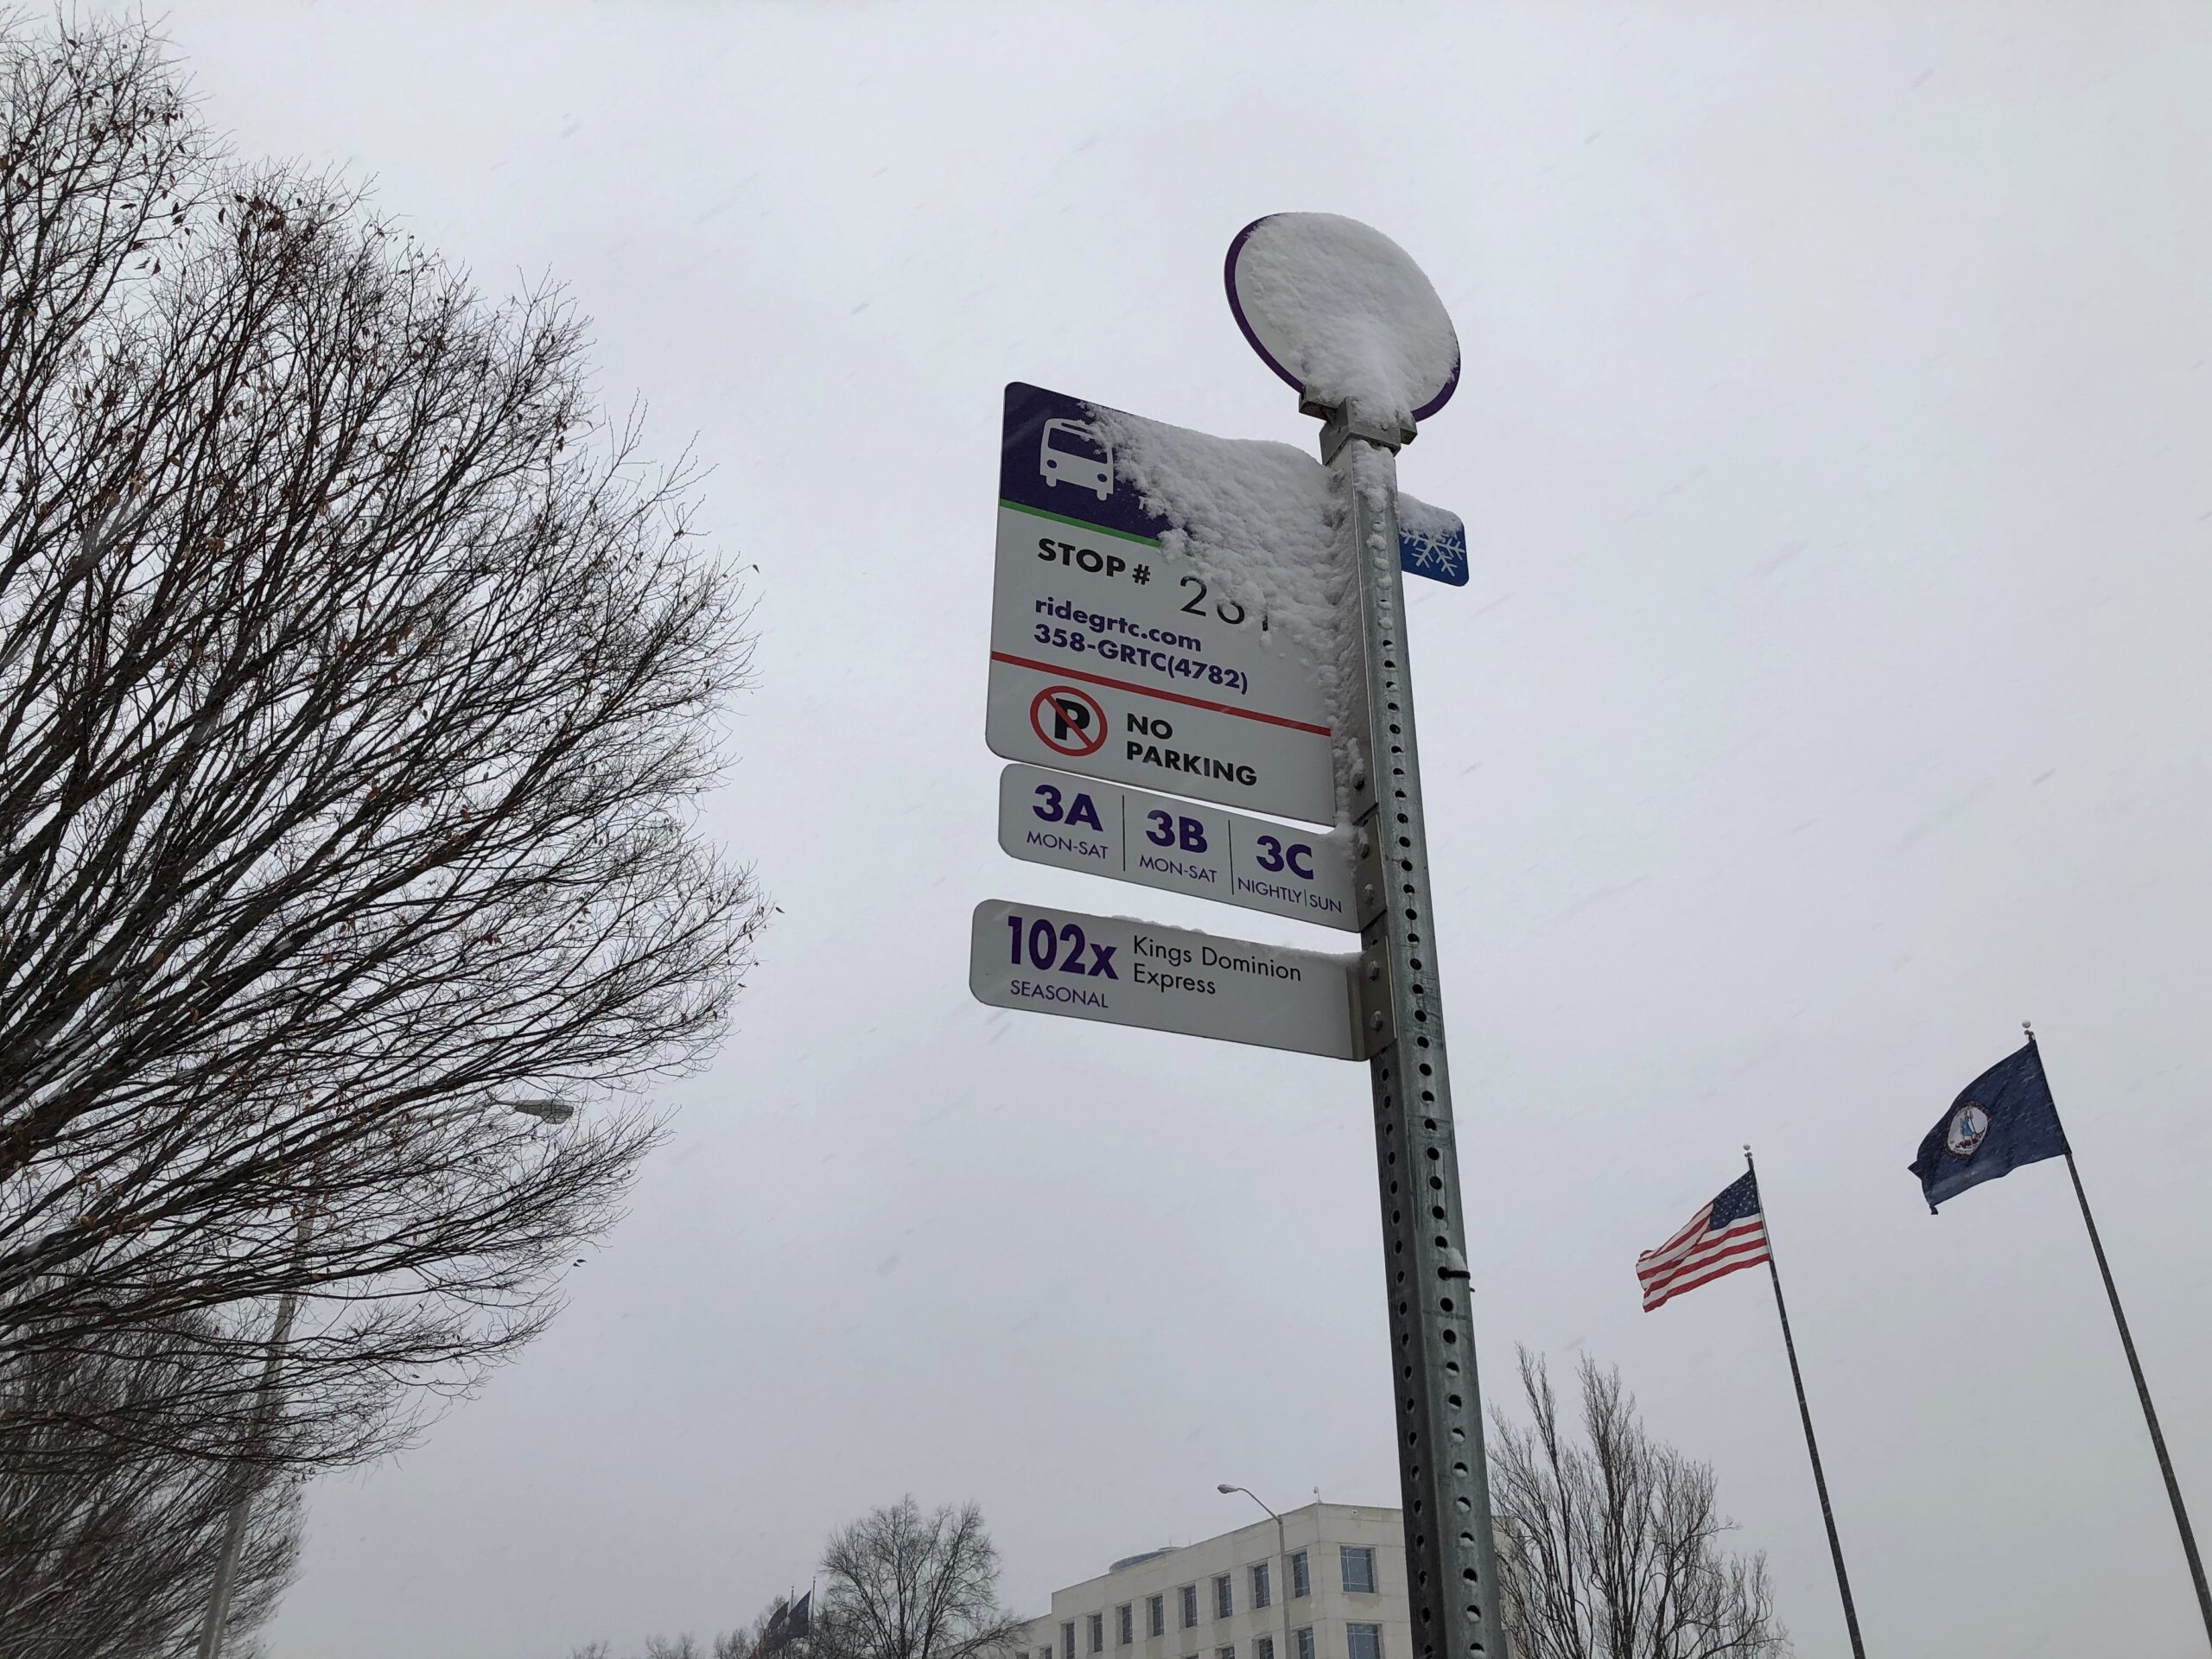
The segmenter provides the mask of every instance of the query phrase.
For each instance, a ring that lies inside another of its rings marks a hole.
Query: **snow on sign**
[[[987,1005],[1262,1046],[1345,1059],[1364,1058],[1355,1020],[1355,977],[1360,958],[1288,949],[1026,903],[987,899],[974,911],[969,988]]]
[[[1006,389],[986,741],[1000,756],[1316,823],[1332,822],[1336,807],[1330,708],[1313,663],[1240,600],[1215,591],[1190,555],[1161,547],[1172,527],[1118,466],[1107,416],[1128,423],[1133,417],[1018,382]]]
[[[1014,764],[1002,772],[998,836],[1003,851],[1020,859],[1193,895],[1356,932],[1368,918],[1358,905],[1352,852],[1341,837],[1036,767]]]
[[[1245,226],[1230,243],[1224,273],[1229,303],[1245,340],[1276,374],[1299,391],[1310,412],[1356,404],[1374,422],[1410,427],[1440,410],[1455,391],[1462,364],[1459,343],[1448,314],[1425,274],[1396,243],[1362,222],[1331,213],[1289,213],[1268,215]]]

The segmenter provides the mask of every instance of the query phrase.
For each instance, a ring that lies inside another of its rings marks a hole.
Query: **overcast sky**
[[[1768,1287],[1746,1274],[1645,1316],[1631,1268],[1736,1173],[1753,1141],[1870,1652],[1883,1659],[2200,1655],[2202,1641],[2166,1503],[2062,1167],[2038,1165],[1929,1216],[1904,1165],[1953,1095],[2036,1023],[2184,1484],[2212,1525],[2212,1232],[2207,1231],[2212,512],[2210,12],[2194,4],[1154,5],[187,3],[167,17],[215,124],[245,149],[345,167],[494,293],[550,271],[593,316],[606,397],[645,397],[661,454],[696,440],[719,547],[756,575],[759,684],[733,710],[735,767],[710,823],[783,906],[718,1064],[670,1095],[676,1129],[553,1332],[399,1462],[315,1488],[303,1574],[274,1633],[276,1659],[558,1659],[576,1642],[733,1625],[808,1575],[829,1528],[899,1494],[982,1502],[1021,1609],[1122,1554],[1250,1520],[1213,1488],[1395,1504],[1368,1082],[1352,1065],[982,1008],[965,988],[969,908],[984,897],[1046,899],[1326,948],[1318,931],[1006,860],[982,727],[1001,388],[1016,378],[1216,434],[1311,443],[1312,425],[1236,334],[1219,287],[1227,239],[1263,212],[1326,209],[1378,226],[1420,259],[1458,321],[1466,373],[1402,462],[1407,487],[1465,516],[1478,551],[1471,586],[1414,593],[1413,632],[1484,1367],[1495,1393],[1517,1344],[1618,1363],[1656,1431],[1713,1465],[1744,1547],[1766,1550],[1802,1655],[1847,1652]]]

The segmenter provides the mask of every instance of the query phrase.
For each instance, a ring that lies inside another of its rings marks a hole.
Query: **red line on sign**
[[[1154,688],[994,651],[990,658],[995,661],[1198,708],[1324,736],[1330,735],[1330,728]]]

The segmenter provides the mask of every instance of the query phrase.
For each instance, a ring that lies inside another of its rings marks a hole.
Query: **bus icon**
[[[1102,501],[1109,498],[1113,489],[1112,448],[1100,430],[1090,423],[1064,418],[1049,418],[1044,424],[1039,453],[1039,473],[1050,487],[1063,480],[1094,491]]]

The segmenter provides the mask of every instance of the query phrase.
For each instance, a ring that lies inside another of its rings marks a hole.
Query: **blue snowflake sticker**
[[[1404,572],[1463,588],[1469,581],[1469,551],[1464,524],[1457,515],[1401,493],[1398,503],[1401,562]]]

